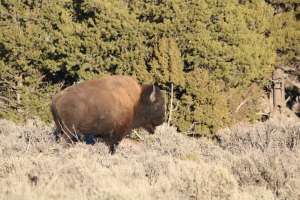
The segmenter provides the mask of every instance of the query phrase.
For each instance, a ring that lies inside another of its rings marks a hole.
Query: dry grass
[[[122,141],[115,155],[111,156],[106,146],[100,142],[92,146],[81,143],[66,148],[62,143],[56,143],[52,135],[52,128],[48,127],[37,121],[28,121],[24,126],[18,126],[8,121],[0,120],[0,199],[22,199],[26,200],[49,199],[146,199],[216,199],[233,200],[242,199],[247,200],[300,199],[300,122],[284,120],[284,124],[277,120],[254,125],[238,125],[230,129],[224,130],[219,133],[217,142],[201,139],[189,138],[178,133],[172,128],[165,125],[158,128],[155,135],[141,134],[144,140],[140,142],[128,139]]]

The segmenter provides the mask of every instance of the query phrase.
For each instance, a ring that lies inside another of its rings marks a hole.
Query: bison
[[[153,85],[139,85],[137,81],[129,76],[114,75],[95,80],[85,81],[69,87],[61,91],[52,98],[51,110],[56,127],[56,132],[63,136],[66,141],[70,142],[87,137],[101,137],[105,143],[109,146],[112,155],[119,142],[135,128],[145,128],[149,133],[153,134],[155,127],[163,123],[165,114],[165,102],[163,94],[157,86]]]

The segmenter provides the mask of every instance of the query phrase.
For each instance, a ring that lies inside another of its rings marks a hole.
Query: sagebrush
[[[270,121],[265,124],[261,123],[253,125],[243,124],[237,125],[232,128],[223,130],[218,133],[215,140],[189,138],[179,133],[173,128],[166,125],[159,127],[154,135],[145,134],[141,131],[138,131],[141,141],[126,139],[122,141],[115,155],[110,155],[106,146],[100,142],[90,146],[80,142],[69,147],[55,141],[53,135],[53,128],[38,121],[29,121],[24,125],[17,125],[9,121],[0,120],[0,199],[111,199],[213,199],[236,200],[240,199],[251,200],[278,200],[294,200],[300,198],[300,126],[299,121],[284,119],[280,121]]]

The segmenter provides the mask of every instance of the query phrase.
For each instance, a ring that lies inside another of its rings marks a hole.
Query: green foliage
[[[166,0],[162,1],[150,0],[117,0],[113,1],[105,0],[30,1],[26,0],[14,1],[3,0],[0,4],[0,85],[0,99],[0,117],[19,119],[37,115],[47,121],[51,119],[48,106],[52,95],[61,88],[78,81],[101,77],[106,74],[128,74],[135,77],[141,82],[157,82],[160,87],[170,93],[172,84],[174,88],[174,114],[171,122],[183,131],[193,128],[198,134],[210,135],[216,130],[238,120],[255,119],[257,100],[253,97],[258,97],[270,77],[273,67],[276,62],[276,51],[281,53],[277,60],[283,63],[299,63],[299,27],[295,18],[296,10],[274,16],[276,8],[262,0],[243,1],[233,0],[222,1],[218,0]],[[246,93],[255,84],[257,88],[248,102],[236,113],[236,107],[247,97]]]
[[[300,26],[299,22],[300,18],[300,0],[266,0],[269,4],[273,6],[274,10],[274,18],[272,26],[269,33],[274,39],[274,43],[276,48],[277,54],[277,64],[282,65],[287,65],[290,67],[295,68],[299,67],[300,57]]]
[[[208,136],[213,133],[219,128],[224,126],[230,123],[230,112],[227,105],[226,106],[227,97],[226,97],[222,87],[222,82],[215,81],[211,79],[207,70],[196,69],[186,74],[186,94],[181,98],[182,106],[179,107],[179,111],[176,116],[182,129],[185,130],[190,128],[197,133],[200,133]],[[191,127],[190,123],[185,123],[185,121],[194,123]],[[182,118],[182,115],[187,117],[186,119]]]
[[[150,71],[153,75],[156,81],[165,85],[169,83],[176,84],[174,85],[178,86],[184,87],[184,81],[185,83],[183,68],[183,63],[181,59],[181,56],[180,51],[175,40],[173,39],[167,38],[163,38],[158,42],[158,47],[154,49],[154,56],[151,62],[151,71]]]

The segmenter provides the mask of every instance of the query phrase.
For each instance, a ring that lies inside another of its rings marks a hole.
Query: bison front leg
[[[116,149],[122,139],[123,138],[117,135],[110,134],[109,145],[109,150],[112,155],[116,152]]]
[[[109,150],[112,155],[115,154],[117,146],[119,145],[117,144],[111,144],[110,143]]]
[[[112,155],[115,154],[117,148],[121,140],[122,139],[114,139],[116,140],[112,140],[109,144],[109,150]]]

